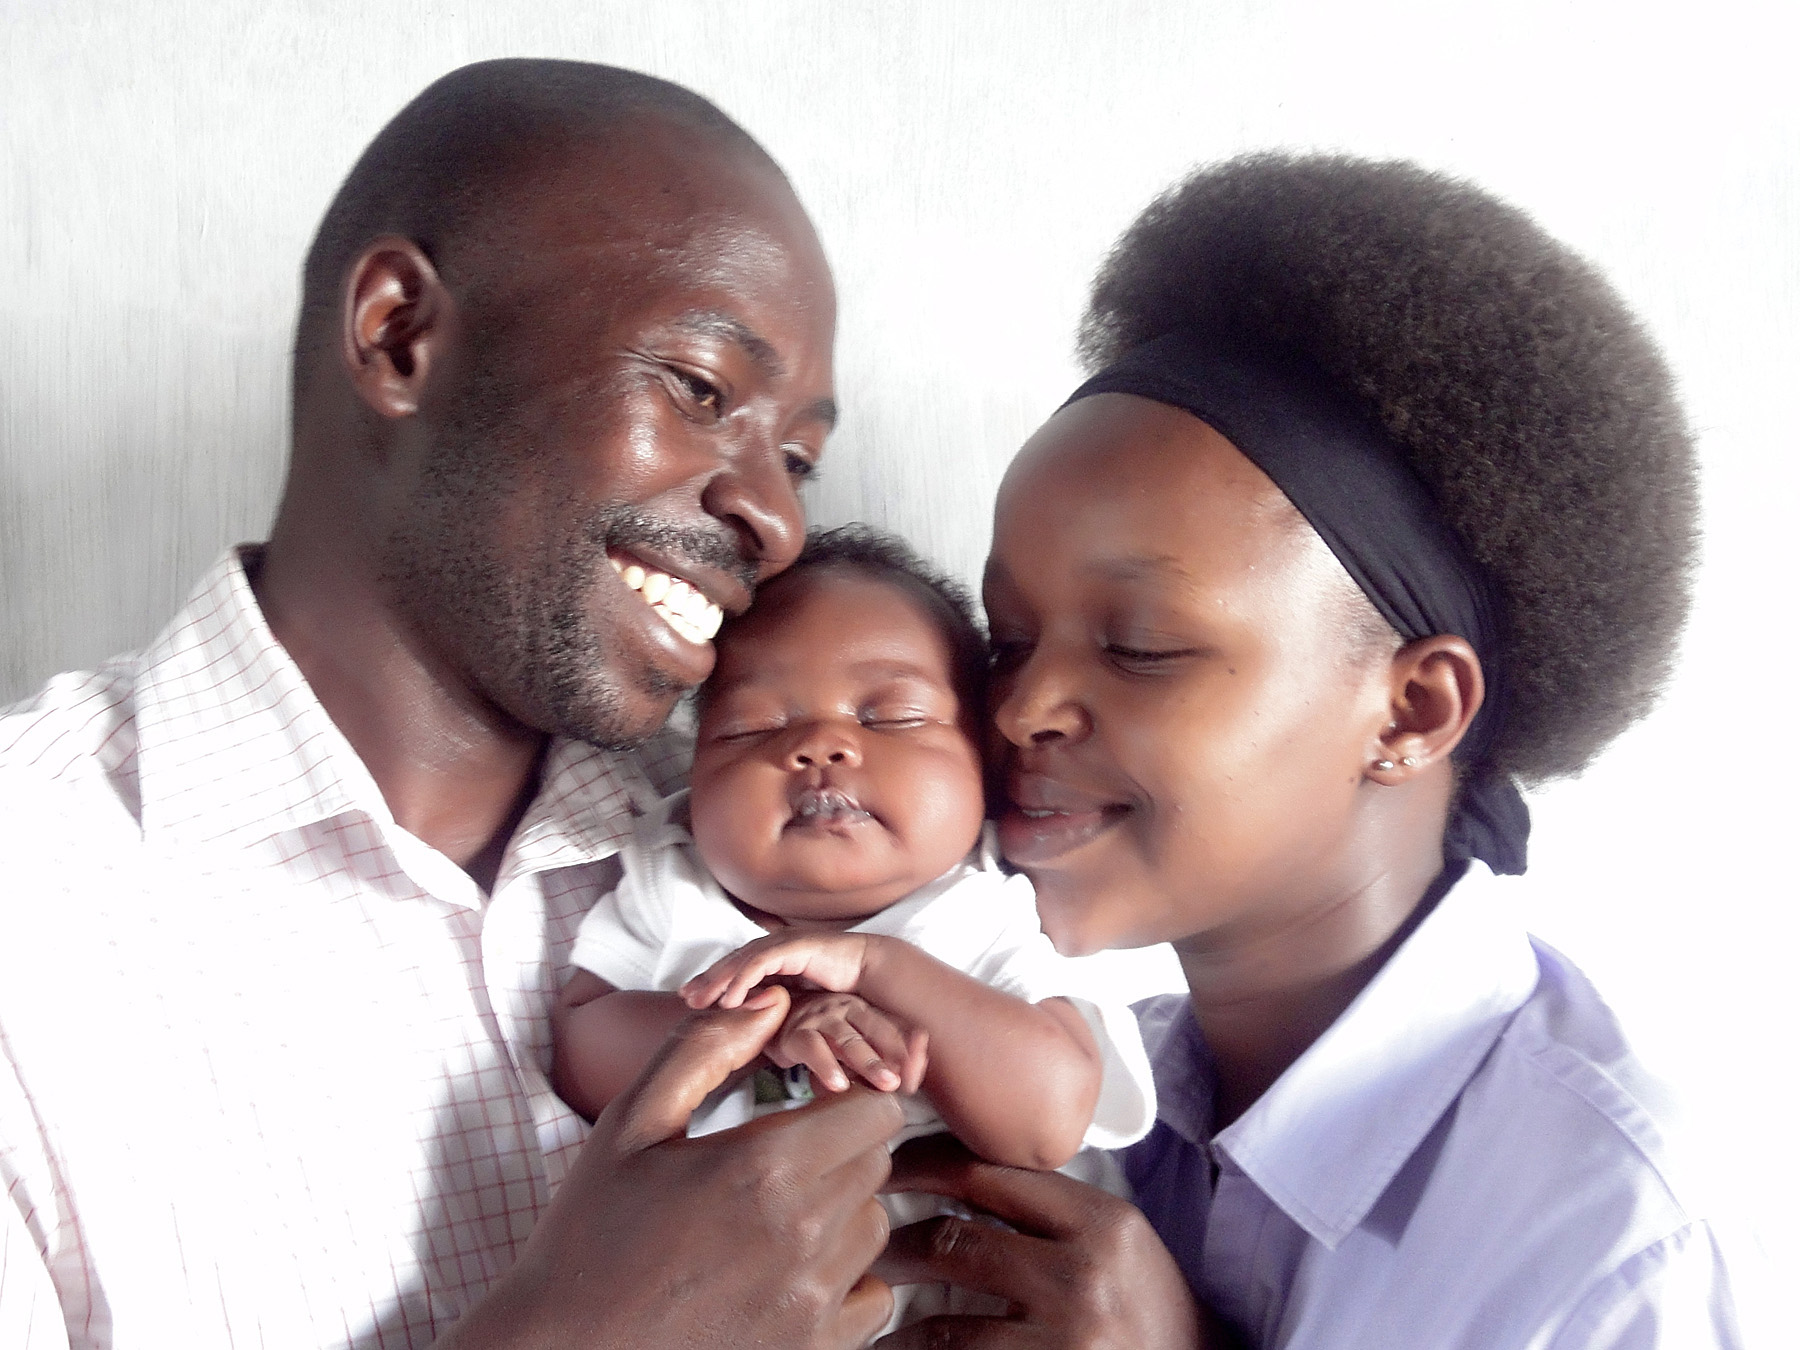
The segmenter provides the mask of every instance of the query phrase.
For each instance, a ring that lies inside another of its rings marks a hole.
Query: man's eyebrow
[[[785,374],[785,366],[772,344],[735,316],[717,311],[696,311],[679,316],[674,326],[688,332],[729,341],[740,347],[758,367],[765,378],[776,379]]]
[[[786,373],[785,365],[773,345],[740,319],[722,311],[694,311],[676,319],[676,326],[685,331],[729,341],[743,350],[767,380],[778,379]],[[822,422],[828,430],[834,428],[840,414],[835,399],[828,396],[815,401],[802,411],[802,420]]]

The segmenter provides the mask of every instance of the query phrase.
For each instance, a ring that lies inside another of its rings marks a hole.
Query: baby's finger
[[[734,953],[720,959],[707,969],[684,983],[678,992],[690,1008],[698,1009],[712,1006],[728,985],[730,977],[739,959],[739,954]]]
[[[738,962],[730,977],[720,998],[721,1005],[728,1008],[737,1007],[763,980],[772,976],[788,973],[775,953],[757,953],[749,955],[740,952]]]
[[[901,1091],[909,1095],[921,1091],[928,1066],[928,1033],[922,1028],[915,1028],[908,1032],[905,1057],[900,1061]]]
[[[855,1072],[872,1086],[883,1091],[892,1091],[900,1087],[901,1077],[874,1047],[849,1024],[845,1023],[826,1034],[826,1038],[835,1050],[838,1062]]]
[[[882,1084],[885,1091],[900,1088],[908,1055],[907,1033],[887,1014],[860,1001],[845,1009],[842,1023],[847,1033],[860,1035],[892,1077],[892,1085]]]
[[[816,1083],[834,1092],[844,1091],[849,1085],[833,1046],[819,1031],[809,1028],[785,1030],[778,1039],[782,1053],[790,1058],[791,1062],[806,1064]]]

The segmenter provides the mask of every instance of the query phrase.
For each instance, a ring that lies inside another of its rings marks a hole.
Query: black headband
[[[1099,393],[1129,393],[1183,409],[1213,427],[1275,483],[1305,518],[1387,622],[1407,641],[1440,634],[1463,636],[1481,660],[1486,698],[1454,755],[1468,769],[1446,830],[1446,861],[1479,858],[1497,873],[1523,873],[1530,816],[1509,776],[1482,768],[1505,711],[1506,696],[1500,641],[1500,611],[1485,571],[1476,563],[1398,447],[1312,369],[1289,361],[1222,354],[1177,333],[1139,345],[1075,390],[1068,403]]]

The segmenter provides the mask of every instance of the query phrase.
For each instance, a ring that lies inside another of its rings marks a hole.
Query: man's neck
[[[373,777],[397,824],[461,865],[485,889],[492,889],[506,845],[536,791],[548,737],[516,722],[427,660],[360,568],[327,551],[285,548],[279,537],[269,545],[250,580],[267,622]]]

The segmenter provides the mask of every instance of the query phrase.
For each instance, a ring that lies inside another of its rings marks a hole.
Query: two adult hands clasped
[[[889,1283],[940,1279],[998,1295],[1014,1305],[1008,1318],[951,1317],[926,1320],[881,1340],[884,1350],[1081,1346],[1089,1350],[1184,1350],[1205,1345],[1193,1299],[1170,1256],[1135,1207],[1061,1176],[987,1165],[947,1137],[918,1141],[890,1160],[887,1143],[903,1122],[895,1096],[858,1085],[797,1109],[702,1138],[685,1138],[687,1118],[711,1090],[758,1057],[789,1020],[789,993],[773,985],[737,1008],[700,1011],[687,1019],[632,1088],[609,1105],[508,1277],[442,1341],[439,1350],[556,1345],[718,1347],[764,1344],[811,1350],[865,1346],[892,1311]],[[882,1189],[928,1191],[992,1213],[1015,1231],[944,1215],[889,1235],[887,1215],[874,1196]]]

